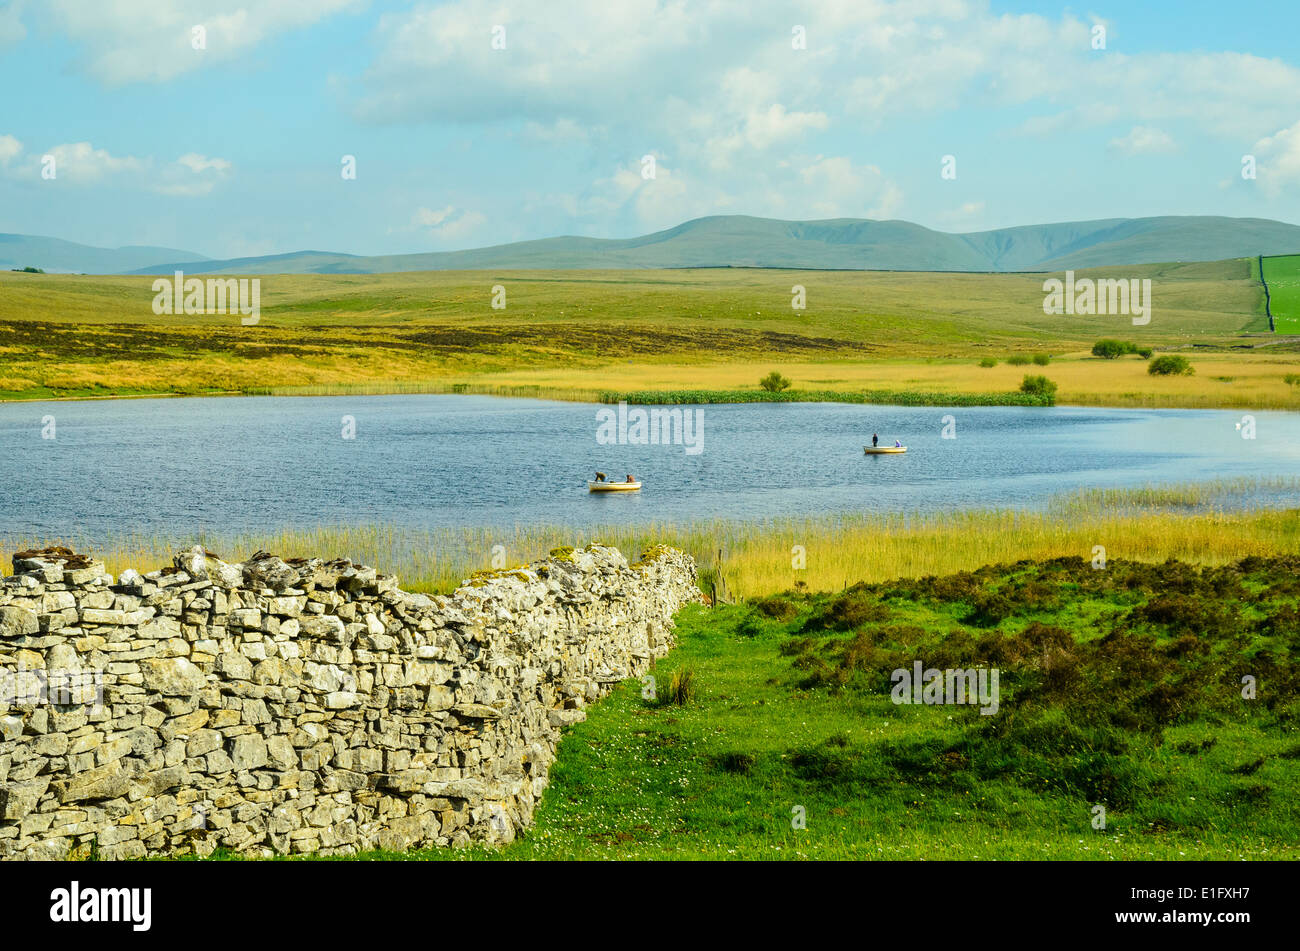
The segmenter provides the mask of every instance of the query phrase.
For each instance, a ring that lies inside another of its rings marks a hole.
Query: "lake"
[[[0,534],[50,536],[125,530],[164,534],[371,522],[423,527],[549,523],[580,525],[720,517],[742,519],[874,511],[930,511],[947,508],[1036,506],[1055,494],[1088,487],[1131,487],[1239,476],[1293,476],[1300,472],[1300,413],[1255,412],[1256,439],[1241,438],[1242,411],[1134,410],[1081,408],[918,408],[833,404],[735,404],[685,408],[701,422],[698,454],[681,445],[605,445],[597,441],[599,406],[451,394],[351,397],[194,398],[0,404]],[[642,493],[589,495],[585,484],[598,468],[616,480],[631,472],[645,482]],[[911,449],[906,455],[867,457],[862,450],[875,431],[885,446],[898,438]],[[1246,504],[1299,504],[1276,494]],[[355,438],[344,438],[347,416],[354,420]],[[944,438],[944,416],[952,416],[951,438]]]

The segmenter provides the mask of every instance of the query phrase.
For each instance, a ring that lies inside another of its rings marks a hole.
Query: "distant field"
[[[232,315],[154,316],[152,278],[0,273],[0,398],[70,398],[153,394],[466,391],[592,399],[609,390],[755,388],[760,370],[787,368],[796,386],[810,389],[897,390],[924,388],[937,393],[1009,393],[1033,367],[1007,366],[1007,356],[1049,353],[1055,359],[1046,372],[1061,383],[1060,401],[1120,405],[1300,407],[1300,389],[1281,382],[1286,371],[1300,369],[1295,353],[1246,334],[1267,334],[1261,291],[1250,260],[1078,271],[1078,278],[1151,278],[1154,308],[1150,323],[1137,327],[1125,316],[1050,316],[1043,314],[1043,274],[965,274],[707,269],[676,271],[415,272],[371,275],[272,275],[261,278],[262,317],[257,326],[244,326]],[[1153,381],[1140,360],[1098,361],[1088,352],[1099,337],[1119,337],[1160,350],[1193,350],[1198,377]],[[792,308],[792,287],[803,287],[807,308]],[[492,309],[493,287],[505,288],[505,308]],[[1000,361],[992,370],[977,366],[986,357]]]
[[[1268,257],[1263,258],[1263,275],[1268,284],[1271,308],[1276,332],[1286,334],[1300,334],[1300,255]]]

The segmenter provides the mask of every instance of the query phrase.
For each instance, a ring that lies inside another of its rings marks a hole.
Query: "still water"
[[[1300,475],[1300,413],[1255,412],[1256,439],[1241,438],[1242,411],[1057,408],[916,408],[831,404],[739,404],[688,408],[702,425],[697,455],[680,445],[601,445],[597,440],[599,406],[446,394],[365,397],[168,399],[0,404],[0,536],[63,536],[102,532],[189,533],[202,528],[226,532],[296,525],[384,523],[405,526],[623,523],[720,517],[746,519],[869,511],[930,511],[947,507],[1032,507],[1057,494],[1087,487],[1131,487],[1239,476]],[[645,482],[642,493],[589,495],[585,483],[598,468],[616,480],[631,472]],[[875,431],[888,446],[897,438],[911,449],[906,455],[867,457],[861,450]],[[1300,504],[1277,493],[1245,504]],[[344,438],[347,416],[354,420],[355,438]]]

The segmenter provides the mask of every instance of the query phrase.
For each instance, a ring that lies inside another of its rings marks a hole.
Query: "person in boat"
[[[607,476],[604,472],[596,471],[596,482],[602,482],[606,481]]]
[[[628,483],[633,483],[635,480],[632,474],[627,474],[625,481]]]
[[[901,443],[900,441],[896,439],[895,446],[895,448],[901,448]]]
[[[872,443],[873,448],[878,447],[878,434],[873,434]]]

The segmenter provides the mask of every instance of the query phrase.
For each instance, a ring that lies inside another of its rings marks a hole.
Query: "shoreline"
[[[398,575],[409,591],[446,592],[478,570],[506,568],[533,559],[558,546],[596,543],[619,548],[631,560],[645,548],[667,543],[695,555],[703,576],[731,596],[755,596],[785,590],[802,580],[810,590],[838,591],[847,584],[965,570],[1032,557],[1096,557],[1094,546],[1103,545],[1111,558],[1147,561],[1172,557],[1204,564],[1220,564],[1252,554],[1295,553],[1300,543],[1300,477],[1245,477],[1151,484],[1140,487],[1077,490],[1054,495],[1031,508],[976,506],[950,511],[853,512],[749,519],[693,518],[676,524],[652,519],[640,522],[474,524],[418,527],[381,521],[267,526],[253,530],[194,526],[188,530],[117,530],[50,532],[0,531],[0,560],[17,550],[56,544],[97,555],[115,575],[125,568],[167,563],[176,551],[199,543],[225,556],[264,550],[287,556],[301,553],[358,560]],[[802,569],[791,561],[793,545],[803,546],[807,561]]]
[[[84,402],[147,399],[217,399],[247,397],[337,397],[397,395],[471,395],[583,403],[598,405],[625,402],[631,405],[720,405],[764,403],[837,403],[855,405],[957,407],[1059,407],[1158,410],[1226,410],[1300,412],[1300,394],[1294,405],[1277,406],[1230,399],[1184,399],[1152,393],[1126,400],[1100,398],[1094,401],[1060,400],[1015,391],[979,393],[920,390],[878,390],[846,391],[795,389],[774,393],[748,389],[705,389],[619,390],[471,383],[419,383],[412,385],[396,382],[384,384],[326,384],[193,393],[168,391],[91,395],[0,397],[0,404]]]

